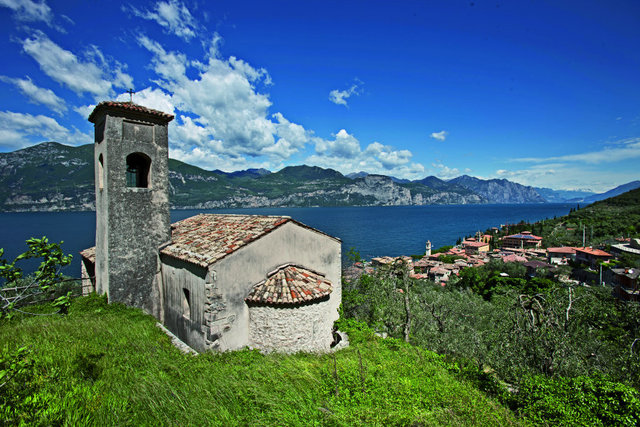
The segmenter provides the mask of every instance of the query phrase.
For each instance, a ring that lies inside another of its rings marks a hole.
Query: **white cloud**
[[[132,6],[130,8],[135,15],[144,19],[154,21],[164,28],[166,32],[173,34],[187,41],[194,37],[198,26],[193,16],[187,7],[181,2],[173,0],[161,1],[157,2],[152,10],[139,10]]]
[[[106,60],[98,48],[92,46],[86,54],[87,60],[81,60],[73,53],[60,47],[42,33],[37,32],[31,37],[22,41],[23,50],[37,61],[42,71],[57,82],[67,87],[79,95],[86,93],[93,95],[94,99],[106,99],[114,93],[113,87],[129,88],[132,84],[132,78],[123,71],[123,66],[116,62],[112,63]]]
[[[444,130],[443,130],[439,132],[435,132],[431,133],[430,137],[439,141],[445,141],[446,138],[448,134],[448,132]]]
[[[329,100],[334,103],[338,105],[342,105],[347,106],[347,99],[354,95],[359,95],[361,92],[360,85],[363,83],[358,80],[349,89],[340,91],[336,89],[331,91],[329,95]]]
[[[149,108],[158,110],[166,113],[175,115],[175,108],[172,97],[171,95],[164,92],[158,88],[148,87],[140,91],[135,92],[132,97],[135,104],[141,105]],[[116,97],[116,101],[130,101],[131,97],[129,93],[125,92]]]
[[[534,158],[536,157],[515,159],[513,161],[534,163],[557,162],[578,162],[590,164],[611,163],[626,160],[633,158],[640,158],[640,137],[636,137],[618,141],[599,151],[597,151],[559,156],[546,157]]]
[[[263,168],[271,170],[278,170],[284,166],[277,164],[264,161],[260,162],[248,161],[243,158],[230,158],[226,156],[213,153],[211,151],[202,149],[198,147],[187,150],[173,146],[170,151],[170,157],[190,164],[197,165],[202,168],[209,170],[213,170],[217,169],[229,172],[251,168]]]
[[[289,121],[280,113],[270,115],[269,110],[272,104],[267,94],[258,93],[257,84],[268,83],[270,79],[266,70],[253,67],[244,61],[232,57],[227,60],[220,57],[217,46],[221,38],[216,33],[211,41],[205,62],[191,61],[184,54],[177,52],[168,52],[158,43],[145,36],[139,37],[138,42],[152,54],[151,62],[153,69],[162,79],[156,83],[171,96],[171,102],[178,110],[190,113],[191,117],[188,122],[180,118],[175,125],[182,142],[187,141],[204,152],[208,151],[215,155],[233,158],[240,156],[258,157],[267,156],[276,161],[286,158],[303,148],[308,139],[307,133],[303,127]],[[198,73],[194,80],[187,76],[188,67],[193,67]]]
[[[42,115],[35,115],[6,111],[0,112],[0,145],[4,148],[21,148],[30,145],[35,142],[43,142],[42,138],[67,144],[85,144],[92,142],[92,137],[75,129],[71,131],[61,125],[53,118]]]
[[[138,39],[139,44],[153,54],[152,65],[155,72],[163,79],[170,82],[177,83],[187,80],[186,73],[186,67],[189,62],[184,54],[173,52],[166,52],[161,45],[145,36],[140,36]]]
[[[377,159],[385,169],[390,170],[409,163],[413,153],[407,150],[396,150],[392,147],[387,145],[383,145],[377,142],[374,142],[367,147],[364,154],[370,155]]]
[[[585,190],[597,192],[604,192],[618,185],[637,179],[637,174],[627,172],[620,170],[602,170],[592,167],[578,166],[565,163],[547,163],[534,165],[528,168],[512,170],[506,169],[497,170],[494,177],[507,179],[525,185],[566,190]]]
[[[358,139],[343,129],[334,135],[334,140],[328,140],[317,137],[312,138],[316,148],[316,153],[306,159],[306,163],[334,169],[346,174],[363,170],[372,173],[391,175],[402,178],[415,179],[424,177],[425,168],[420,164],[410,162],[413,153],[407,150],[397,150],[390,146],[375,142],[371,143],[363,151]]]
[[[470,173],[472,169],[466,168],[461,171],[461,170],[457,168],[451,168],[447,166],[440,162],[435,162],[430,165],[436,169],[435,176],[445,180],[455,178],[461,176],[461,175]]]
[[[28,97],[30,102],[45,105],[50,109],[60,114],[66,111],[67,107],[64,100],[57,96],[52,90],[43,88],[36,86],[28,76],[24,79],[12,78],[5,76],[0,76],[0,80],[14,85],[26,96]]]
[[[349,159],[353,159],[359,156],[361,152],[360,143],[354,136],[349,134],[345,129],[341,129],[338,133],[334,135],[335,140],[328,140],[320,138],[314,138],[316,152],[321,155],[328,157],[335,157]]]
[[[43,0],[38,2],[30,0],[0,0],[0,6],[10,8],[14,13],[14,17],[21,21],[35,22],[40,21],[45,23],[50,26],[53,26],[53,21],[54,17],[51,8]]]
[[[303,126],[293,123],[288,120],[280,113],[276,113],[272,116],[277,120],[275,128],[278,139],[272,147],[265,149],[265,152],[282,159],[288,158],[303,149],[304,149],[305,145],[310,139],[310,132],[305,130]]]
[[[74,108],[72,109],[85,119],[88,119],[89,116],[93,110],[95,108],[96,104],[93,104],[89,105],[72,107]]]

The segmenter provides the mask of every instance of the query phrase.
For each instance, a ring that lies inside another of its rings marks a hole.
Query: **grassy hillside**
[[[7,423],[93,425],[422,425],[511,425],[519,423],[511,412],[456,376],[456,367],[434,353],[390,339],[380,339],[365,331],[351,330],[352,345],[334,354],[263,355],[249,350],[219,354],[183,355],[170,344],[169,339],[156,327],[154,318],[118,304],[107,305],[104,298],[93,296],[76,300],[67,316],[26,317],[0,323],[1,358],[0,373],[12,364],[23,368],[14,376],[0,382],[0,410],[0,419]],[[25,347],[16,357],[15,349]]]

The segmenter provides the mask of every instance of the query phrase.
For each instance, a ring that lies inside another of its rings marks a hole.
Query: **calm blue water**
[[[288,215],[296,220],[342,240],[343,255],[352,247],[358,250],[363,257],[368,258],[381,255],[398,256],[424,253],[426,240],[430,240],[434,248],[455,243],[457,239],[500,224],[539,220],[567,214],[574,204],[533,204],[529,205],[454,205],[379,207],[288,208],[229,209],[211,210],[177,210],[171,212],[173,222],[201,213],[231,213],[277,215]],[[50,241],[64,241],[63,250],[74,255],[73,264],[66,269],[65,274],[78,277],[80,268],[79,251],[95,244],[95,212],[45,212],[40,213],[0,213],[0,247],[5,249],[4,259],[11,259],[26,250],[25,240],[31,237],[47,236]],[[25,272],[38,266],[33,263],[24,267]]]

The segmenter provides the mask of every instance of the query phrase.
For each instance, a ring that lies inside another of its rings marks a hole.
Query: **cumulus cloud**
[[[44,134],[51,140],[67,144],[84,144],[92,142],[92,137],[79,131],[76,129],[70,130],[61,125],[54,119],[50,117],[42,115],[35,115],[5,111],[0,111],[0,146],[16,149],[30,145],[35,142],[44,142],[41,140],[35,140],[35,138],[41,138]]]
[[[311,136],[309,131],[305,130],[303,126],[288,121],[281,113],[277,113],[272,116],[276,121],[275,130],[278,138],[274,146],[265,149],[265,152],[282,159],[286,159],[304,148]]]
[[[416,179],[424,177],[425,168],[420,164],[411,162],[412,153],[407,150],[397,150],[393,147],[376,142],[371,143],[363,150],[360,143],[356,137],[350,134],[346,130],[342,129],[330,139],[325,139],[313,136],[312,140],[315,144],[316,153],[306,159],[307,163],[338,170],[345,174],[364,170],[370,173],[389,175],[411,179]]]
[[[189,113],[189,118],[179,117],[174,126],[176,133],[175,144],[185,151],[197,147],[202,151],[229,158],[269,156],[275,161],[287,158],[301,149],[308,140],[308,133],[303,127],[288,120],[280,113],[270,114],[269,110],[272,104],[267,95],[259,92],[259,85],[270,83],[270,78],[265,69],[255,67],[235,57],[222,58],[218,51],[219,35],[214,35],[210,42],[207,55],[202,62],[188,59],[183,53],[166,51],[160,44],[145,36],[140,36],[137,41],[152,54],[151,65],[161,79],[157,83],[165,92],[171,94],[171,104],[178,110]],[[186,73],[194,69],[197,73],[196,78],[190,78]]]
[[[430,165],[436,170],[435,175],[436,176],[442,179],[452,179],[462,175],[470,173],[472,169],[466,168],[461,171],[461,170],[457,168],[451,168],[447,166],[440,162],[435,162]]]
[[[175,35],[187,41],[194,37],[198,26],[196,21],[187,7],[181,2],[173,0],[167,1],[160,1],[156,3],[152,10],[140,10],[131,5],[129,9],[137,16],[144,19],[154,21],[162,27],[167,32]],[[126,12],[128,8],[123,8]]]
[[[365,154],[376,158],[385,169],[391,170],[403,165],[408,164],[412,156],[411,152],[407,150],[396,150],[391,146],[381,144],[377,142],[375,142],[366,147]]]
[[[635,158],[640,158],[640,137],[635,137],[617,141],[602,149],[603,150],[582,153],[572,154],[562,156],[519,158],[513,161],[534,163],[557,162],[578,162],[590,164],[610,163]]]
[[[334,135],[334,140],[329,140],[318,137],[314,138],[316,153],[329,157],[334,157],[350,159],[354,159],[361,154],[360,142],[352,135],[349,134],[345,129],[341,129],[338,133]]]
[[[64,100],[57,96],[52,90],[39,87],[34,84],[30,77],[27,76],[26,79],[12,78],[5,76],[0,76],[0,81],[1,81],[15,85],[20,91],[24,95],[28,98],[30,102],[47,106],[51,110],[60,114],[66,111],[67,107]]]
[[[114,87],[127,88],[132,85],[132,78],[125,72],[122,65],[117,62],[107,60],[97,47],[92,47],[86,52],[84,60],[79,58],[71,52],[60,47],[41,32],[36,32],[30,37],[22,41],[22,45],[24,52],[31,56],[39,65],[42,71],[57,82],[67,87],[79,95],[87,93],[91,95],[96,99],[104,99],[113,95]]]
[[[444,130],[443,130],[439,132],[435,132],[431,133],[430,137],[439,141],[445,141],[448,134],[448,132]]]
[[[338,105],[342,105],[347,106],[347,99],[354,95],[358,95],[362,92],[360,86],[363,84],[358,79],[351,87],[345,90],[340,90],[336,89],[331,91],[329,95],[329,100],[334,103]]]
[[[154,109],[170,114],[175,114],[175,108],[172,96],[158,88],[147,87],[145,89],[135,92],[132,97],[135,104],[141,105],[149,108]],[[131,97],[130,93],[124,92],[116,97],[116,101],[130,101]],[[91,106],[92,109],[95,106]]]

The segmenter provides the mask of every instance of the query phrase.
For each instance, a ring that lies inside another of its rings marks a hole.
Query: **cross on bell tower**
[[[131,88],[125,92],[130,94],[130,101],[128,102],[133,103],[132,96],[137,92],[135,91]]]

